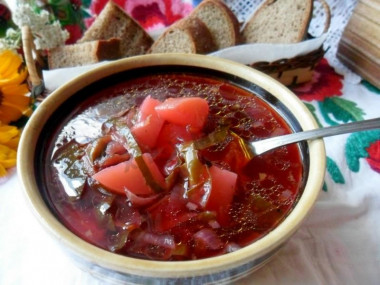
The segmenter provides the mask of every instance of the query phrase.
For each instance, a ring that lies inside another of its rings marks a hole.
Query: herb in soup
[[[288,125],[267,103],[243,89],[221,80],[187,74],[171,74],[167,75],[152,75],[130,80],[105,88],[83,103],[81,108],[73,113],[67,122],[59,127],[50,146],[50,162],[45,169],[49,199],[61,221],[73,232],[90,243],[116,253],[137,258],[157,260],[188,260],[212,257],[233,251],[250,244],[265,235],[280,223],[293,207],[299,194],[303,169],[298,148],[294,145],[280,148],[261,156],[252,157],[243,142],[291,132]]]

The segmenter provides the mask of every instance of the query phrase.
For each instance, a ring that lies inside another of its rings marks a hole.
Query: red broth
[[[280,148],[261,156],[248,160],[239,145],[240,139],[253,140],[292,132],[285,121],[263,100],[243,89],[222,80],[186,74],[175,73],[167,75],[151,75],[125,81],[99,91],[84,102],[58,127],[47,149],[49,158],[44,169],[48,200],[55,213],[63,224],[81,238],[99,247],[123,255],[139,258],[157,260],[189,260],[211,257],[237,250],[261,238],[278,225],[289,213],[300,195],[303,169],[299,148],[295,145]],[[133,195],[117,194],[98,183],[92,176],[102,169],[131,159],[133,153],[114,132],[115,124],[125,123],[127,127],[132,127],[140,105],[147,96],[163,101],[169,97],[199,97],[208,100],[209,114],[203,128],[195,132],[185,133],[174,126],[164,123],[155,148],[140,146],[142,152],[150,153],[163,176],[170,185],[168,189],[147,195]],[[220,206],[224,199],[215,194],[207,196],[207,174],[200,189],[189,192],[189,179],[183,177],[183,158],[173,154],[183,142],[204,137],[222,126],[228,126],[228,134],[224,139],[196,152],[200,163],[208,169],[213,166],[231,172],[219,172],[218,177],[226,179],[224,173],[235,173],[237,177],[231,202],[226,197],[227,205]],[[217,207],[207,206],[202,202],[205,198],[214,200],[207,205],[216,203]]]

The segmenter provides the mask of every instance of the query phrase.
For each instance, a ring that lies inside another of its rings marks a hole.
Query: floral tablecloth
[[[326,138],[327,166],[324,186],[313,210],[303,225],[271,262],[251,275],[234,284],[379,284],[380,274],[380,129],[362,132]],[[13,170],[0,187],[0,284],[105,284],[93,276],[77,268],[37,222],[28,208],[17,178],[17,171]],[[338,41],[356,3],[354,0],[327,0],[332,10],[332,22],[325,45],[328,50],[324,58],[316,68],[312,82],[291,89],[304,101],[322,127],[378,117],[380,113],[380,91],[343,66],[335,57]],[[142,24],[152,34],[188,14],[199,1],[182,0],[115,0]],[[247,18],[260,1],[247,1],[229,0],[225,2],[236,12],[240,20]],[[73,7],[86,6],[82,13],[88,13],[84,25],[91,23],[91,14],[98,13],[104,5],[104,1],[99,0],[89,1],[72,0]],[[76,74],[91,67],[78,69],[68,77],[58,70],[53,72],[45,72],[46,87],[53,89]],[[74,25],[71,29],[73,38],[82,32]]]

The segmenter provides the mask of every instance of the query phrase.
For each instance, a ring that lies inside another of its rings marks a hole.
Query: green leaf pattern
[[[319,103],[319,105],[323,116],[327,123],[331,125],[335,125],[340,124],[334,120],[328,115],[331,114],[337,120],[346,123],[350,121],[358,121],[363,120],[363,115],[365,115],[364,111],[358,107],[356,103],[340,97],[331,97],[323,99],[325,100]]]
[[[317,115],[316,112],[316,108],[312,104],[304,102],[304,103],[309,110],[312,114],[317,123],[320,128],[323,127],[319,120]]]
[[[338,166],[335,161],[331,158],[327,156],[326,164],[327,170],[330,175],[332,179],[335,183],[344,184],[345,182],[345,180]]]
[[[371,142],[375,141],[380,139],[380,130],[374,130],[372,131],[365,131],[351,134],[348,138],[346,144],[345,150],[345,154],[348,166],[351,171],[355,172],[359,172],[360,164],[359,159],[368,157],[368,153],[366,149],[370,146]]]
[[[304,102],[306,106],[311,112],[319,126],[322,127],[323,125],[317,115],[317,111],[319,111],[322,118],[327,125],[336,125],[349,122],[359,121],[364,119],[365,112],[354,102],[338,96],[324,98],[323,101],[317,101],[315,105],[310,103]],[[371,143],[377,140],[380,140],[380,130],[374,130],[357,133],[354,133],[349,136],[346,142],[344,152],[348,168],[353,172],[358,172],[360,168],[360,158],[364,158],[368,157],[367,149]],[[345,179],[337,163],[331,157],[327,156],[326,163],[327,172],[334,183],[341,184],[345,184]],[[362,84],[369,90],[377,95],[380,94],[380,90],[363,80]],[[329,191],[325,180],[322,190]]]

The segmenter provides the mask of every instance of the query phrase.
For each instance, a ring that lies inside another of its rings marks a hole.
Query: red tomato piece
[[[122,154],[126,153],[127,151],[123,145],[122,143],[114,141],[110,141],[107,145],[105,152],[107,155]]]
[[[156,144],[159,134],[163,125],[164,121],[156,112],[155,107],[160,106],[161,102],[148,96],[144,100],[140,107],[138,114],[138,121],[131,129],[132,134],[140,146],[149,148],[153,148]]]
[[[209,108],[208,103],[205,99],[197,97],[187,97],[185,98],[168,98],[161,104],[155,108],[160,117],[165,120],[172,123],[179,125],[186,126],[190,126],[190,130],[197,130],[201,129],[206,121],[209,112]]]
[[[200,133],[191,133],[183,126],[176,125],[171,123],[165,123],[160,132],[154,152],[153,156],[157,164],[163,173],[168,174],[167,169],[172,169],[171,166],[176,159],[176,145],[194,140],[200,137]]]
[[[160,138],[159,143],[160,145],[165,144],[170,144],[175,145],[179,143],[188,142],[196,139],[200,137],[199,136],[198,134],[191,133],[183,126],[170,123],[165,123],[160,133],[159,138]]]
[[[215,211],[217,214],[217,218],[218,222],[222,225],[226,225],[228,222],[228,214],[235,191],[237,178],[237,174],[233,172],[226,170],[220,168],[216,166],[211,166],[209,170],[210,172],[212,182],[211,185],[211,192],[205,208],[210,211]]]
[[[156,146],[159,151],[164,151],[170,155],[175,149],[175,145],[194,140],[199,138],[199,134],[194,133],[190,133],[184,126],[177,125],[170,123],[165,123],[159,135],[157,144]]]
[[[155,107],[161,104],[162,103],[158,100],[153,98],[149,95],[150,96],[147,96],[141,104],[139,108],[138,117],[138,121],[140,121],[140,122],[145,120],[154,113],[155,109]]]
[[[252,160],[248,155],[245,155],[245,151],[242,148],[240,143],[236,137],[232,137],[232,139],[227,146],[223,148],[219,151],[216,151],[212,149],[207,149],[201,150],[201,155],[207,159],[211,161],[219,163],[228,165],[230,170],[236,173],[240,173],[245,166]]]
[[[113,166],[108,167],[96,173],[92,177],[109,190],[117,194],[121,194],[126,195],[125,189],[127,189],[131,192],[136,195],[150,195],[154,193],[150,186],[148,185],[144,176],[137,164],[135,159],[130,159],[130,160],[123,162]],[[146,153],[142,155],[144,160],[152,175],[156,183],[165,188],[165,181],[163,176],[159,170],[157,166],[153,160],[150,154]]]
[[[105,168],[110,166],[115,165],[124,161],[126,161],[130,159],[130,155],[128,152],[121,143],[114,141],[110,141],[107,145],[105,151],[106,155],[99,160],[98,163],[99,168]]]

